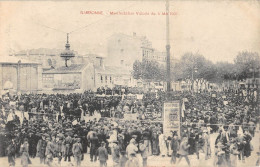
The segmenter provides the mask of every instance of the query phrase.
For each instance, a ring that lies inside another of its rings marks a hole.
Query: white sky
[[[147,2],[130,1],[124,2],[120,1],[86,2],[81,1],[73,2],[62,1],[32,2],[33,1],[21,2],[14,2],[6,1],[0,3],[0,52],[1,56],[8,55],[10,50],[18,51],[22,50],[42,48],[54,48],[63,49],[66,41],[66,34],[52,29],[46,28],[43,25],[66,32],[69,32],[89,24],[92,24],[86,28],[76,31],[70,35],[71,48],[76,51],[82,54],[87,53],[100,53],[106,56],[106,42],[108,37],[115,33],[119,32],[130,35],[134,32],[138,35],[145,35],[153,44],[154,48],[160,51],[164,51],[166,41],[165,26],[166,16],[131,16],[121,15],[117,16],[99,15],[81,15],[80,11],[84,10],[99,11],[106,13],[110,11],[125,11],[136,12],[140,11],[147,12],[165,12],[165,1]],[[225,61],[232,62],[239,51],[247,50],[260,52],[260,1],[172,1],[170,4],[170,11],[177,12],[176,16],[170,16],[170,24],[171,52],[176,58],[180,58],[185,52],[198,52],[214,62],[219,61]]]

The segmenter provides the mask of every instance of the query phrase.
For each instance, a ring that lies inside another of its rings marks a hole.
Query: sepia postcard
[[[29,1],[2,0],[0,4],[0,167],[162,167],[253,167],[260,166],[260,149],[259,94],[260,72],[260,0],[83,0],[75,1],[71,0]]]

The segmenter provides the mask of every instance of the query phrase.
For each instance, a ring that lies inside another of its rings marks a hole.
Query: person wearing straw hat
[[[105,147],[106,143],[103,141],[102,140],[101,145],[97,150],[97,155],[99,158],[100,163],[100,167],[105,167],[107,166],[108,154],[107,149]]]
[[[113,162],[113,167],[119,167],[120,153],[119,146],[118,145],[118,141],[114,140],[111,145],[111,150]]]
[[[135,139],[131,139],[129,144],[126,149],[126,152],[128,157],[128,159],[133,152],[134,154],[137,153],[138,149],[136,145],[136,143]]]
[[[147,167],[147,160],[149,152],[148,153],[149,147],[148,148],[149,144],[148,142],[144,142],[143,138],[142,140],[141,138],[139,145],[139,150],[141,151],[141,155],[143,160],[143,167]]]
[[[22,144],[20,148],[21,160],[21,165],[24,167],[28,167],[28,164],[31,164],[31,162],[29,158],[29,147],[28,140],[26,137],[24,140],[24,143]]]
[[[77,142],[73,144],[72,151],[76,165],[76,167],[80,167],[81,163],[82,153],[83,149],[81,144],[80,141],[81,141],[80,138],[77,138]]]

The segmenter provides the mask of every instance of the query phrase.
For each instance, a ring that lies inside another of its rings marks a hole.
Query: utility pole
[[[169,35],[170,37],[169,22],[169,0],[166,0],[166,49],[167,57],[166,61],[167,65],[166,63],[167,79],[166,77],[167,83],[167,90],[168,98],[170,97],[171,83],[171,71],[170,66],[171,68],[170,63],[170,42]]]

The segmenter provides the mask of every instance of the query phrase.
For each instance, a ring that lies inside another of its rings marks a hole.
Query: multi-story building
[[[144,50],[153,50],[152,47],[152,43],[144,36],[137,36],[134,32],[132,36],[118,33],[119,34],[114,34],[108,38],[108,43],[106,64],[110,66],[123,66],[132,69],[134,61],[137,60],[142,61],[142,57],[144,52]]]
[[[120,67],[114,66],[108,66],[104,65],[104,58],[102,57],[96,57],[95,66],[95,87],[96,89],[100,87],[107,87],[111,88],[115,86],[128,86],[130,87],[135,85],[135,81],[131,73],[131,70],[130,70],[126,67],[123,66],[119,68]]]
[[[143,46],[143,50],[142,61],[154,61],[159,63],[160,65],[165,66],[166,66],[166,52],[160,52],[154,49],[148,48],[144,48]]]
[[[132,36],[124,34],[118,34],[114,34],[110,37],[108,39],[108,53],[106,61],[106,64],[109,65],[123,67],[121,66],[126,67],[132,70],[133,64],[136,60],[143,61],[153,61],[158,62],[161,66],[166,66],[166,52],[162,52],[157,50],[153,47],[151,42],[144,36],[137,36],[134,32]]]

